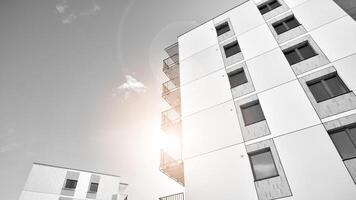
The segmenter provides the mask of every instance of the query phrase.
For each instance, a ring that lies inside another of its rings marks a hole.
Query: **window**
[[[335,131],[329,132],[331,138],[335,146],[343,160],[347,160],[349,159],[356,158],[356,126],[354,125],[353,125],[348,127],[339,129]]]
[[[271,151],[269,147],[264,149],[260,150],[250,153],[249,156],[250,161],[255,181],[257,181],[261,180],[278,176],[278,172],[276,166],[274,162],[273,156]]]
[[[230,29],[228,22],[225,22],[217,26],[216,27],[216,31],[218,36],[219,36],[231,30]]]
[[[232,88],[236,87],[245,83],[249,81],[247,79],[243,68],[236,70],[228,74],[229,80],[231,87]]]
[[[77,180],[67,179],[66,178],[65,189],[75,189],[77,185]]]
[[[319,102],[324,101],[329,99],[349,92],[348,88],[346,86],[336,72],[334,73],[333,73],[309,82],[307,84],[316,101]]]
[[[224,46],[224,49],[226,58],[230,57],[240,52],[241,52],[241,50],[237,41],[235,41],[231,43]]]
[[[283,52],[287,59],[290,65],[292,65],[307,59],[317,55],[317,54],[313,49],[309,43],[308,41],[304,42],[303,42],[285,50]]]
[[[294,28],[299,26],[300,25],[299,23],[293,15],[286,18],[281,21],[277,22],[272,25],[277,33],[278,35],[290,30]]]
[[[258,5],[258,10],[259,8],[260,12],[262,15],[274,9],[279,7],[280,6],[282,5],[276,0],[272,0],[270,1],[269,1],[260,5],[259,7]]]
[[[249,125],[265,120],[265,117],[263,113],[262,109],[258,100],[257,100],[241,106],[241,109],[244,121],[246,126]]]
[[[88,192],[92,193],[96,193],[98,189],[98,183],[90,183],[89,191]]]

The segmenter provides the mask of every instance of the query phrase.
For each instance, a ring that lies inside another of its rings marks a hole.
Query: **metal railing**
[[[161,125],[162,127],[167,126],[171,126],[177,122],[181,121],[180,120],[181,114],[181,107],[179,106],[172,108],[168,110],[162,112],[161,115]]]
[[[184,186],[184,163],[182,159],[177,159],[172,157],[163,150],[161,150],[161,156],[160,171],[167,175],[169,177],[174,180],[178,183]]]
[[[166,70],[175,65],[179,64],[179,54],[175,54],[163,60],[163,70]]]
[[[175,77],[177,78],[171,79],[170,80],[163,83],[162,86],[162,94],[163,96],[167,95],[171,92],[179,88],[180,84],[180,80],[179,77]]]
[[[172,56],[163,60],[163,71],[169,79],[175,79],[173,78],[179,77],[179,56],[180,55],[176,54]]]
[[[184,193],[177,193],[179,194],[175,194],[159,198],[159,200],[184,200]]]

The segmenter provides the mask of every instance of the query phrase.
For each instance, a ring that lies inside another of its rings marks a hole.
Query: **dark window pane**
[[[289,29],[289,30],[299,26],[300,25],[299,23],[294,16],[290,18],[285,21],[285,22],[287,25]]]
[[[260,12],[262,15],[268,12],[269,12],[269,7],[268,9],[267,5],[262,5],[258,7],[260,11]]]
[[[241,85],[247,82],[247,79],[245,73],[243,69],[241,71],[241,69],[235,72],[230,73],[228,76],[229,76],[229,80],[230,82],[231,88],[233,88],[237,86]]]
[[[325,82],[333,96],[337,96],[345,93],[349,91],[348,90],[345,86],[341,79],[336,75],[330,78],[326,79],[325,78]]]
[[[219,36],[231,30],[230,29],[228,22],[226,22],[216,27],[217,35]]]
[[[273,26],[278,35],[283,33],[287,31],[286,27],[282,24],[284,23],[280,23],[273,25]]]
[[[332,97],[330,95],[326,90],[326,89],[321,82],[320,80],[319,82],[318,82],[308,85],[310,90],[312,93],[314,97],[317,102],[323,101]]]
[[[244,106],[246,105],[241,106],[242,113],[245,124],[245,125],[249,125],[255,123],[256,123],[265,119],[265,117],[263,113],[262,109],[259,102],[257,102],[250,105]]]
[[[232,43],[225,46],[224,47],[226,58],[230,57],[240,52],[241,52],[240,48],[237,41],[233,42]]]
[[[347,129],[349,130],[349,134],[352,140],[354,145],[356,145],[356,127],[351,128]]]
[[[301,59],[295,50],[292,50],[284,52],[285,55],[290,65],[296,64],[297,63],[301,61]]]
[[[250,155],[250,159],[254,175],[255,180],[260,180],[272,177],[279,175],[278,174],[273,158],[271,151],[269,149],[265,151],[263,151],[263,152]]]
[[[303,60],[310,58],[316,55],[317,55],[313,49],[310,45],[309,43],[306,44],[300,47],[298,47],[298,49],[303,57]]]
[[[344,160],[347,159],[351,158],[356,157],[356,150],[350,139],[345,131],[341,131],[339,132],[330,134],[330,136],[339,153]]]
[[[269,4],[271,8],[271,10],[272,10],[282,5],[276,0],[272,1],[269,3]]]
[[[75,189],[77,184],[77,180],[67,179],[66,181],[65,188],[70,189]]]
[[[98,188],[98,183],[91,183],[90,185],[89,192],[97,192]]]

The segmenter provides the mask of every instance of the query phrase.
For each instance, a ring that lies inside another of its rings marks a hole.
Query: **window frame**
[[[216,26],[215,27],[216,32],[218,37],[225,34],[226,33],[230,31],[231,31],[230,25],[228,21],[224,21],[226,22],[221,22],[223,23],[219,24]],[[220,33],[219,33],[218,29],[224,29],[225,24],[227,26],[228,30],[224,32]]]
[[[319,55],[314,49],[313,47],[307,39],[306,41],[304,41],[295,45],[284,50],[283,49],[283,53],[285,56],[287,58],[287,54],[292,52],[296,52],[297,56],[298,54],[299,61],[294,63],[289,63],[291,62],[287,59],[287,60],[290,65],[294,65],[301,62],[309,59],[318,55]],[[303,56],[299,49],[306,46],[309,46],[312,50],[314,54],[313,56],[306,58]]]
[[[316,102],[318,103],[329,100],[348,93],[351,92],[344,82],[341,78],[336,71],[331,73],[330,73],[318,78],[312,80],[307,82],[306,83]],[[320,82],[323,87],[329,96],[330,97],[320,100],[317,99],[312,91],[311,92],[310,86],[318,83]],[[338,80],[340,84],[345,90],[346,91],[340,94],[334,95],[332,90],[330,89],[328,83],[327,85],[326,80],[333,78],[335,77]]]
[[[335,147],[339,155],[343,161],[351,160],[356,158],[356,155],[352,157],[348,158],[343,158],[341,153],[339,149],[336,146],[332,138],[331,139],[331,135],[339,133],[343,131],[346,133],[347,137],[347,138],[352,144],[356,153],[356,144],[353,140],[351,134],[350,129],[356,128],[356,123],[351,123],[353,124],[350,124],[343,126],[327,131],[331,140]]]
[[[241,53],[241,49],[239,44],[237,40],[235,40],[223,46],[225,57],[227,59],[233,56],[239,54],[237,53]],[[234,54],[227,56],[226,51],[228,50],[225,50],[233,47],[236,45],[238,48],[238,52]]]
[[[270,0],[257,6],[261,14],[263,15],[283,5],[277,0]],[[279,5],[275,8],[272,8],[270,4],[275,3],[273,2],[277,2],[278,4]],[[267,7],[267,9],[268,11],[264,13],[261,12],[262,7]]]
[[[279,174],[277,166],[275,162],[275,159],[272,152],[270,147],[266,147],[266,148],[259,149],[248,153],[249,160],[253,174],[254,180],[254,182],[256,182],[280,176],[279,175]],[[269,176],[262,178],[257,179],[256,176],[256,172],[255,172],[251,157],[264,153],[268,153],[269,152],[271,154],[272,160],[273,165],[276,173],[270,176]]]
[[[262,121],[265,121],[266,119],[261,105],[259,101],[260,100],[256,100],[249,102],[240,106],[242,116],[244,123],[245,126],[247,126],[258,123]],[[243,110],[250,107],[255,106],[255,105],[259,105],[261,109],[263,117],[264,118],[253,122],[246,123],[245,115],[244,114]]]
[[[77,187],[78,180],[72,179],[66,179],[64,184],[64,188],[62,189],[69,190],[75,190]],[[71,181],[75,182],[74,183],[74,187],[67,187],[67,183]]]
[[[301,25],[294,15],[289,15],[291,16],[288,16],[272,24],[272,26],[277,34],[278,35],[280,35],[293,29],[296,28]],[[288,26],[287,21],[292,20],[294,19],[297,22],[298,26],[292,28]],[[277,32],[276,27],[277,26],[278,26],[281,25],[286,29],[283,32],[279,33]]]
[[[246,73],[243,67],[240,68],[228,73],[228,75],[230,86],[231,89],[242,85],[246,83],[248,83],[248,79],[247,78]],[[243,83],[236,85],[232,85],[231,80],[230,82],[230,77],[232,77],[238,74],[241,74],[239,73],[243,73],[244,76],[246,81],[243,82]]]
[[[99,183],[95,182],[91,182],[89,185],[88,193],[97,193],[99,185]],[[90,187],[94,184],[96,184],[96,191],[90,189],[93,189]]]

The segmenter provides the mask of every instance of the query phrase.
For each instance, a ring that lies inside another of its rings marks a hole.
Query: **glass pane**
[[[237,86],[241,85],[247,82],[247,80],[244,70],[241,70],[237,72],[231,72],[233,73],[229,74],[229,79],[231,87],[232,88],[236,87]]]
[[[259,101],[257,104],[241,108],[243,117],[245,124],[245,125],[249,125],[263,120],[265,119],[262,109],[259,103]]]
[[[77,184],[77,180],[75,180],[67,179],[66,181],[65,188],[74,189],[75,189]]]
[[[275,166],[271,151],[269,149],[268,151],[253,155],[250,156],[251,163],[255,177],[255,180],[259,180],[268,178],[279,175]]]
[[[269,10],[267,6],[268,5],[263,5],[258,7],[260,11],[260,12],[262,15],[268,12],[269,12]]]
[[[230,31],[229,25],[228,22],[226,22],[216,27],[217,35],[219,36],[229,31]]]
[[[310,58],[316,55],[317,55],[309,44],[305,44],[307,45],[304,45],[298,48],[298,49],[302,55],[303,56],[303,60]]]
[[[93,192],[97,192],[98,187],[98,183],[91,183],[90,187],[90,191]]]
[[[344,160],[347,159],[352,158],[356,156],[356,150],[350,139],[345,131],[341,131],[339,132],[330,134],[330,136],[333,142],[339,153]]]
[[[289,28],[290,29],[292,29],[299,26],[300,24],[299,23],[294,16],[293,17],[285,21],[285,22]]]
[[[356,127],[352,128],[349,128],[349,130],[350,136],[352,140],[354,145],[356,145]]]
[[[321,82],[320,80],[319,82],[313,83],[315,84],[308,85],[308,86],[316,101],[319,102],[323,101],[327,99],[331,98],[331,97],[324,87],[322,83]]]
[[[283,33],[287,31],[287,30],[283,24],[284,23],[280,23],[273,25],[275,30],[276,31],[278,35]]]
[[[239,46],[237,42],[233,42],[232,44],[229,44],[224,47],[226,58],[230,57],[240,52],[241,51]]]
[[[333,96],[337,96],[346,93],[348,91],[344,84],[342,82],[340,78],[336,75],[335,76],[327,79],[325,79],[325,82],[333,95]]]
[[[301,58],[300,58],[295,50],[290,50],[292,51],[288,51],[284,53],[290,65],[296,64],[297,63],[301,61]]]
[[[273,1],[269,3],[269,4],[272,10],[273,9],[274,9],[282,5],[276,0]]]

